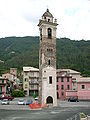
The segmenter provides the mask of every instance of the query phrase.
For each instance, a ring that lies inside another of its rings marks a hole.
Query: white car
[[[2,105],[9,105],[9,103],[8,99],[3,99],[1,102]]]
[[[39,100],[37,96],[35,99],[34,97],[35,101],[37,101]]]
[[[24,99],[20,99],[19,98],[18,105],[25,105]]]

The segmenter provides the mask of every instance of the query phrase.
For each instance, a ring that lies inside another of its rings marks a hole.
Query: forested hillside
[[[10,67],[16,67],[19,69],[17,70],[22,70],[22,67],[25,66],[29,66],[38,67],[39,65],[39,37],[34,37],[28,36],[26,37],[13,37],[1,38],[0,41],[0,74],[1,74],[10,69]],[[56,46],[57,52],[57,68],[70,68],[81,72],[83,76],[90,76],[90,41],[83,41],[85,40],[77,41],[71,40],[67,38],[60,38],[62,39],[57,39],[57,48]]]

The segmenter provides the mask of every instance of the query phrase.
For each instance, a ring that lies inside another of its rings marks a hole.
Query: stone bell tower
[[[40,41],[39,58],[39,73],[40,77],[39,82],[39,97],[40,103],[45,104],[45,103],[48,104],[53,104],[53,106],[57,106],[57,102],[56,89],[56,29],[58,28],[56,28],[58,24],[57,25],[57,21],[56,18],[53,22],[53,16],[49,11],[49,9],[47,9],[45,13],[42,15],[42,19],[39,20],[39,24],[38,24],[40,32]]]

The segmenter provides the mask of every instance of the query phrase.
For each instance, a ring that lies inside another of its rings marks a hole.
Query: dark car
[[[26,103],[26,105],[32,104],[32,100],[27,100]]]
[[[15,98],[11,96],[3,96],[5,97],[0,97],[0,100],[7,99],[10,101],[11,101]]]
[[[73,102],[79,102],[78,98],[76,97],[70,97],[68,100],[68,101]]]

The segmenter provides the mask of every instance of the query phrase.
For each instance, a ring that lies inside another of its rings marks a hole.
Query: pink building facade
[[[66,90],[66,99],[70,98],[71,97],[79,97],[77,95],[77,91],[73,90]]]
[[[57,98],[63,100],[67,99],[66,98],[66,90],[72,90],[72,76],[68,75],[67,73],[63,73],[57,72]]]
[[[78,97],[79,100],[90,100],[90,77],[84,77],[80,76],[80,73],[76,71],[69,69],[57,69],[57,98],[60,99],[68,99],[70,97]]]
[[[77,91],[75,90],[67,90],[66,93],[66,98],[68,99],[70,97],[78,97],[79,100],[90,100],[90,77],[82,77],[78,79],[77,84]]]
[[[8,80],[2,77],[0,77],[0,94],[6,94],[6,80]]]
[[[90,77],[85,78],[87,77],[84,77],[80,78],[81,79],[77,82],[78,92],[77,90],[77,95],[79,100],[90,100]]]

